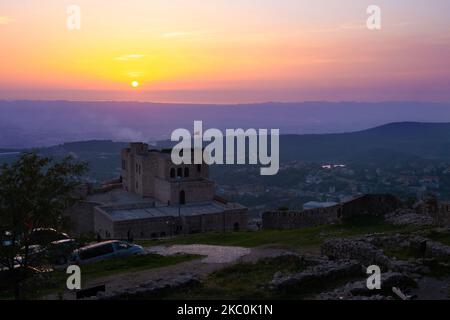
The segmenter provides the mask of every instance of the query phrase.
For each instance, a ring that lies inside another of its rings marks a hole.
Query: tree
[[[87,169],[87,163],[75,163],[72,157],[68,157],[58,162],[48,157],[42,157],[33,152],[24,154],[13,164],[5,164],[0,167],[0,270],[7,270],[10,274],[9,278],[13,281],[15,298],[22,299],[21,285],[30,275],[32,270],[36,270],[42,262],[30,253],[30,235],[36,228],[52,228],[61,230],[67,222],[63,214],[64,210],[76,202],[75,192],[80,184],[80,177]]]

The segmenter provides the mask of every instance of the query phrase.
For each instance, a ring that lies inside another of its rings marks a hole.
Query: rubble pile
[[[332,260],[341,259],[353,259],[358,261],[365,266],[373,265],[377,265],[388,270],[391,265],[391,261],[383,252],[383,250],[379,249],[368,241],[362,238],[354,239],[348,239],[340,238],[338,239],[329,239],[322,245],[321,250],[322,254]]]
[[[450,246],[445,245],[435,241],[430,240],[426,238],[417,236],[411,238],[411,246],[416,247],[416,248],[421,245],[419,244],[426,243],[425,257],[434,259],[439,262],[450,263]]]
[[[302,291],[306,292],[316,288],[325,286],[329,283],[339,279],[360,276],[364,273],[360,263],[350,260],[328,261],[324,260],[322,263],[309,267],[305,271],[285,276],[279,274],[275,274],[274,278],[269,284],[268,289],[288,292],[291,291]]]
[[[399,209],[394,212],[389,214],[385,216],[385,221],[396,226],[411,226],[422,227],[431,226],[435,223],[432,217],[428,215],[418,213],[413,210],[403,209]]]
[[[351,238],[338,238],[326,240],[321,248],[321,256],[304,258],[306,268],[303,272],[287,275],[276,273],[268,285],[269,289],[287,292],[308,293],[318,292],[323,288],[333,287],[333,283],[341,281],[352,281],[331,291],[322,293],[316,296],[316,299],[335,300],[349,299],[354,300],[378,300],[404,298],[412,298],[404,293],[416,287],[419,280],[429,273],[433,264],[449,266],[450,260],[450,247],[416,234],[397,234],[391,235],[374,234],[361,237]],[[381,290],[370,290],[367,286],[367,266],[376,265],[382,269],[381,280],[382,286]],[[404,254],[407,259],[394,258],[399,254]]]
[[[394,299],[394,294],[392,290],[393,287],[399,288],[403,290],[414,288],[417,284],[415,280],[403,274],[399,273],[388,272],[381,275],[381,281],[382,285],[381,290],[369,290],[365,281],[358,281],[349,283],[332,291],[319,294],[315,299],[324,300],[390,300]]]

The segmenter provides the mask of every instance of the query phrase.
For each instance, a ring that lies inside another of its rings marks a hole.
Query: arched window
[[[170,178],[175,178],[176,172],[174,168],[171,168],[170,173]]]
[[[187,166],[184,170],[184,175],[185,177],[189,177],[189,169]]]
[[[177,171],[177,177],[182,177],[182,168],[178,168]]]

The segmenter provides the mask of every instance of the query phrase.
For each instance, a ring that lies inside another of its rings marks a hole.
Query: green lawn
[[[272,245],[284,247],[296,250],[309,251],[316,252],[324,240],[333,237],[348,237],[361,235],[369,233],[377,233],[382,232],[386,233],[411,231],[411,228],[401,228],[385,223],[382,218],[372,217],[360,217],[341,224],[312,227],[300,229],[286,230],[274,230],[248,231],[221,233],[206,233],[180,236],[169,239],[159,240],[140,241],[139,244],[146,246],[181,244],[199,244],[254,247],[266,245]]]

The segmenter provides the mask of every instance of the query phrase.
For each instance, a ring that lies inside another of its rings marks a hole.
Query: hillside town
[[[293,161],[281,165],[279,176],[270,180],[258,179],[254,174],[254,168],[248,167],[241,168],[231,177],[217,174],[217,179],[221,182],[218,187],[218,194],[245,204],[256,218],[259,212],[266,210],[272,210],[281,207],[287,207],[291,209],[300,209],[344,202],[357,196],[369,193],[394,193],[404,201],[412,203],[422,199],[431,192],[444,201],[450,200],[450,163],[441,162],[437,163],[429,162],[425,165],[421,162],[401,162],[397,164],[366,164],[314,164],[297,161]],[[255,177],[250,180],[246,179],[239,179],[239,176],[248,176]],[[227,184],[228,180],[233,180],[233,184]]]
[[[301,299],[425,299],[437,294],[442,298],[448,298],[450,293],[447,280],[450,260],[450,203],[438,195],[440,188],[431,177],[444,167],[418,168],[411,177],[411,199],[392,192],[369,192],[347,189],[362,172],[367,180],[388,178],[398,181],[396,177],[378,168],[373,172],[342,164],[311,165],[295,162],[283,166],[280,173],[282,180],[286,172],[295,180],[300,177],[297,189],[288,189],[281,195],[283,188],[266,190],[264,186],[239,190],[263,199],[270,194],[279,205],[271,209],[262,204],[252,208],[257,214],[252,213],[243,205],[224,197],[229,189],[211,179],[211,168],[207,165],[173,165],[170,159],[170,150],[157,150],[144,143],[132,143],[120,152],[120,176],[99,186],[78,180],[70,196],[76,201],[64,211],[69,224],[62,228],[50,224],[29,230],[30,236],[23,239],[32,254],[13,257],[21,269],[22,262],[33,265],[32,283],[46,282],[51,294],[42,293],[39,286],[29,290],[33,297],[43,299],[143,299],[204,296],[210,286],[215,287],[217,300],[228,294],[236,298],[247,295],[251,297],[263,295],[269,298],[297,297]],[[76,291],[61,287],[61,273],[72,264],[79,265],[83,271],[95,275]],[[369,290],[364,285],[366,270],[371,264],[381,268],[383,283],[389,287],[376,291]],[[285,206],[276,198],[282,196],[301,199],[299,190],[309,190],[309,200],[296,207]],[[248,272],[261,273],[256,282],[237,284],[243,267]],[[1,250],[14,247],[10,232],[5,232]],[[230,275],[227,285],[216,286],[215,281]],[[24,155],[23,161],[37,161],[36,155]],[[430,293],[429,286],[448,289]],[[6,267],[0,273],[6,280],[8,272]],[[239,177],[248,169],[244,167],[238,173]],[[235,194],[227,194],[232,198],[240,198]],[[333,187],[324,187],[334,180]],[[407,171],[399,169],[401,176]]]

